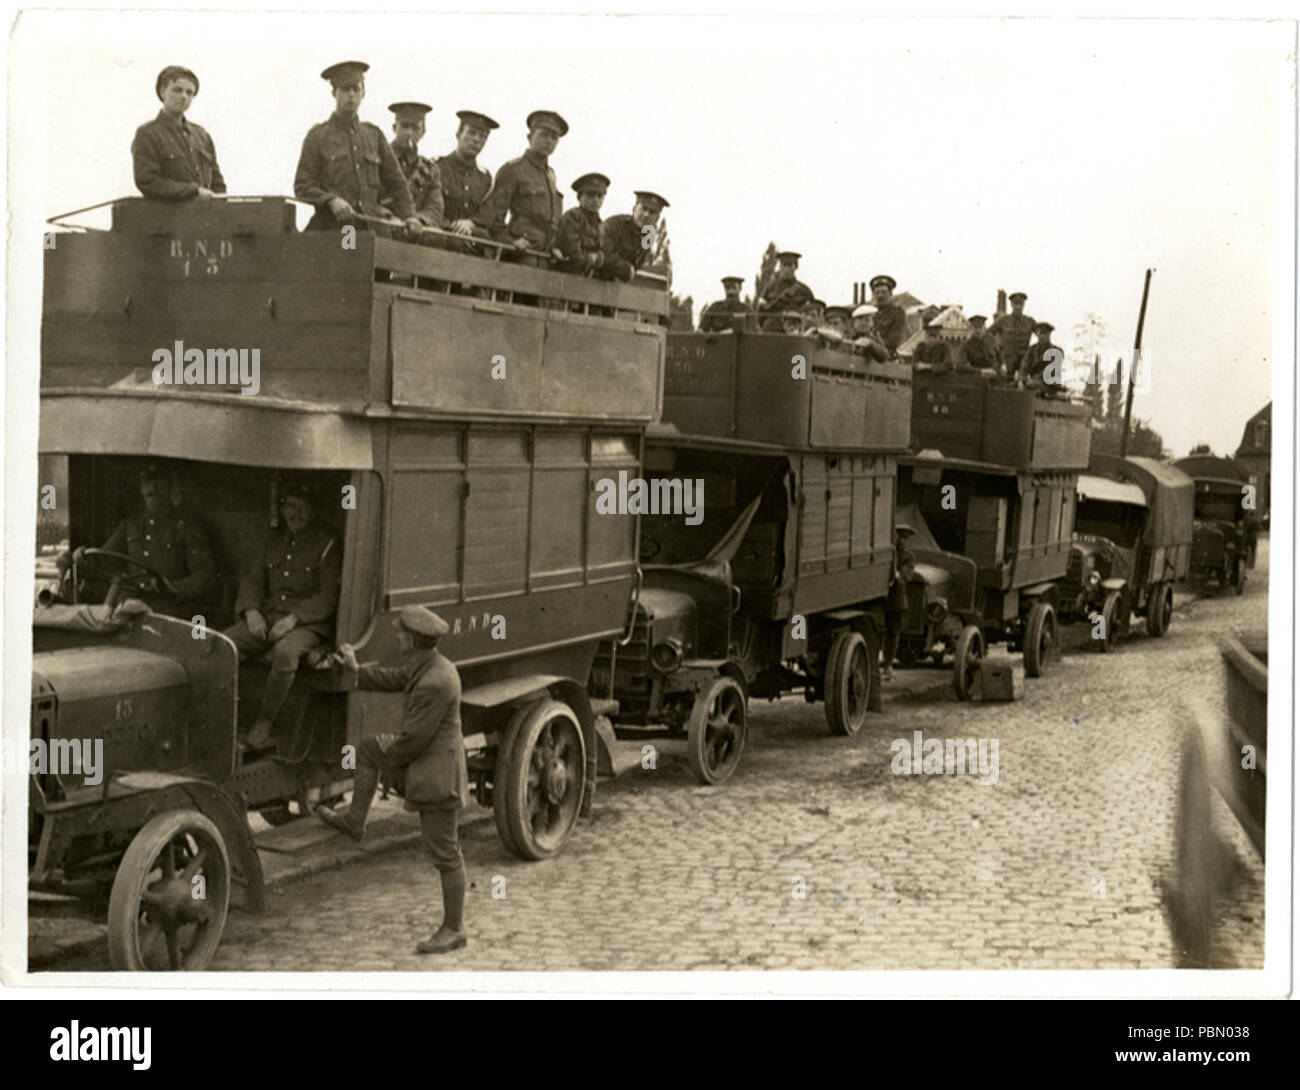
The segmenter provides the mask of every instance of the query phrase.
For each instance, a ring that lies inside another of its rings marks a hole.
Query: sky
[[[415,98],[434,104],[421,153],[440,156],[453,148],[456,109],[478,109],[502,122],[479,159],[491,171],[525,149],[525,115],[537,108],[557,109],[572,126],[551,161],[570,208],[572,179],[597,169],[613,179],[603,215],[630,210],[634,188],[665,194],[676,291],[702,304],[721,295],[720,277],[734,272],[752,281],[768,241],[804,253],[799,275],[826,302],[849,302],[853,283],[885,271],[919,299],[991,315],[999,288],[1028,292],[1027,312],[1057,325],[1056,341],[1071,348],[1071,328],[1093,313],[1105,324],[1107,345],[1132,346],[1145,268],[1155,268],[1144,339],[1153,382],[1134,406],[1178,457],[1201,441],[1226,454],[1237,447],[1245,421],[1271,399],[1274,341],[1288,354],[1294,314],[1278,269],[1293,259],[1292,30],[1284,25],[1222,21],[733,17],[436,17],[81,14],[20,23],[12,48],[31,79],[10,77],[11,103],[44,101],[45,119],[11,142],[11,185],[37,186],[43,216],[135,193],[128,150],[135,127],[156,115],[155,74],[169,62],[192,67],[202,83],[188,117],[210,131],[231,193],[289,194],[303,134],[333,109],[321,68],[352,57],[371,63],[361,117],[392,131],[388,102]]]

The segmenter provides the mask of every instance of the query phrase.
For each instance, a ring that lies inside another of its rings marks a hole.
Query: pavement
[[[1224,670],[1213,636],[1224,629],[1256,629],[1267,623],[1266,548],[1244,594],[1205,598],[1179,591],[1171,632],[1158,641],[1139,633],[1106,656],[1091,649],[1084,626],[1068,629],[1064,657],[1015,704],[959,704],[952,695],[949,670],[899,670],[885,689],[885,706],[854,739],[830,737],[821,708],[796,697],[751,705],[751,741],[732,781],[712,788],[694,783],[682,754],[665,745],[654,770],[635,768],[598,788],[594,819],[581,823],[560,856],[541,864],[518,861],[499,844],[490,810],[471,805],[461,829],[470,882],[466,910],[470,946],[445,958],[418,958],[413,945],[432,931],[440,915],[437,879],[419,845],[415,819],[390,800],[379,810],[360,848],[310,819],[258,835],[268,879],[268,911],[260,917],[232,911],[213,971],[659,970],[666,969],[1039,969],[1168,968],[1177,964],[1160,892],[1171,871],[1178,757],[1187,701],[1224,711]],[[1217,797],[1213,820],[1239,860],[1239,884],[1217,908],[1215,967],[1259,967],[1263,956],[1263,864]],[[927,739],[998,742],[998,776],[899,774],[894,756],[917,730]],[[73,971],[107,968],[102,927],[72,948],[32,929],[31,967]]]

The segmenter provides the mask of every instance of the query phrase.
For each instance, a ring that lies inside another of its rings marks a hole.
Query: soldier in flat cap
[[[893,293],[896,288],[896,281],[890,276],[881,274],[875,277],[870,281],[873,303],[878,310],[874,318],[874,334],[886,347],[891,355],[896,355],[899,347],[906,336],[906,312],[893,301]]]
[[[172,473],[160,464],[148,464],[139,477],[140,510],[120,521],[101,548],[125,555],[150,567],[156,575],[150,584],[141,573],[132,577],[137,585],[130,587],[130,595],[143,599],[152,611],[188,620],[197,613],[206,613],[217,586],[215,560],[207,531],[196,517],[178,511],[172,500],[175,481]],[[59,557],[59,569],[65,573],[73,556],[80,564],[84,548]]]
[[[622,279],[630,282],[654,253],[657,240],[657,227],[662,210],[670,205],[667,199],[652,191],[634,191],[635,202],[632,212],[612,216],[602,225],[601,242],[604,260],[601,276],[606,279]]]
[[[843,339],[848,337],[851,318],[851,312],[848,307],[837,305],[831,305],[824,308],[824,321],[826,326],[840,334]]]
[[[409,186],[387,140],[377,126],[359,120],[358,110],[365,93],[364,75],[369,66],[363,62],[347,61],[332,66],[320,73],[331,85],[336,109],[329,119],[312,127],[304,140],[294,180],[294,196],[317,207],[307,230],[336,230],[349,223],[368,230],[369,225],[354,218],[357,214],[384,219],[397,215],[411,237],[417,237],[423,224],[414,212]]]
[[[924,339],[913,351],[912,358],[913,364],[927,364],[938,370],[948,370],[950,366],[948,346],[941,338],[941,328],[933,322],[926,325],[924,333]]]
[[[601,218],[599,213],[610,183],[605,175],[595,172],[582,175],[571,184],[578,197],[579,206],[564,212],[560,219],[557,244],[566,261],[560,266],[563,270],[581,275],[597,275],[604,261],[601,245]]]
[[[355,673],[360,689],[404,692],[402,733],[383,733],[366,737],[358,748],[351,804],[347,811],[337,812],[321,807],[316,811],[322,821],[358,841],[363,838],[366,820],[381,773],[400,781],[406,809],[419,812],[422,838],[440,875],[444,919],[431,938],[416,945],[418,953],[446,953],[466,946],[463,918],[466,872],[458,837],[459,813],[468,802],[468,778],[460,720],[461,681],[454,665],[437,650],[437,640],[449,630],[446,621],[423,606],[405,606],[399,614],[399,640],[405,656],[395,666],[359,665],[352,645],[342,644],[335,658]]]
[[[477,111],[459,110],[455,150],[437,160],[441,180],[444,208],[444,219],[450,231],[463,236],[470,236],[476,233],[486,236],[486,228],[476,228],[473,218],[492,187],[492,175],[477,165],[477,156],[485,145],[491,131],[499,127],[495,120]]]
[[[1009,377],[1015,374],[1029,347],[1032,334],[1036,324],[1033,319],[1024,313],[1027,296],[1022,292],[1014,292],[1009,297],[1011,312],[996,318],[988,331],[998,350],[1003,368]]]
[[[968,319],[971,329],[968,337],[959,350],[959,365],[977,370],[996,373],[1000,367],[996,348],[985,329],[986,317],[982,315],[971,315]]]
[[[199,88],[198,78],[190,69],[179,66],[167,66],[157,77],[155,90],[163,106],[156,118],[137,128],[131,147],[135,182],[144,197],[162,200],[208,199],[226,192],[226,185],[219,168],[213,142],[206,130],[186,119],[185,114]]]
[[[1054,391],[1065,392],[1062,368],[1065,353],[1050,340],[1054,325],[1045,321],[1035,323],[1036,339],[1023,356],[1017,377],[1020,382],[1034,386],[1043,392]]]
[[[416,216],[425,227],[439,228],[443,227],[443,209],[444,201],[439,168],[434,162],[418,154],[418,146],[426,130],[425,117],[432,107],[420,102],[402,102],[389,105],[389,109],[394,115],[394,138],[390,146],[407,182]],[[380,203],[391,212],[393,201],[392,196],[385,196]]]
[[[760,313],[773,314],[774,318],[764,321],[763,330],[769,332],[779,332],[785,329],[786,324],[781,315],[788,313],[799,313],[807,302],[815,298],[810,288],[797,279],[796,273],[801,255],[793,251],[784,251],[777,254],[778,266],[757,302],[757,309]]]
[[[257,715],[248,732],[246,742],[250,750],[267,746],[275,719],[290,690],[300,661],[330,639],[339,598],[341,564],[340,545],[330,533],[312,525],[317,501],[309,488],[298,483],[285,488],[280,499],[281,526],[270,535],[240,583],[234,610],[241,620],[225,631],[243,657],[266,654],[272,667]]]
[[[568,123],[554,111],[537,110],[527,116],[528,148],[521,157],[508,161],[498,171],[491,190],[473,217],[475,223],[488,231],[491,237],[499,241],[509,241],[519,250],[529,249],[550,254],[556,262],[564,259],[556,244],[563,199],[557,187],[555,173],[548,164],[561,138],[568,130]],[[539,259],[520,257],[525,264],[537,264]]]
[[[741,290],[744,278],[737,276],[722,277],[725,298],[709,303],[701,313],[699,328],[701,332],[721,332],[744,328],[748,318],[753,312],[753,308],[741,300]]]

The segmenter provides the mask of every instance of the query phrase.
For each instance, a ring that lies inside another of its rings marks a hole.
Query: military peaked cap
[[[400,120],[406,119],[421,120],[433,109],[429,105],[418,102],[401,102],[390,104],[388,108]]]
[[[414,633],[430,637],[440,637],[450,631],[450,626],[438,615],[424,606],[408,605],[400,609],[399,620],[402,626]]]
[[[598,192],[602,194],[606,192],[611,183],[609,178],[599,172],[591,172],[581,176],[572,183],[573,190],[580,194],[584,192]]]
[[[537,110],[529,114],[526,121],[529,132],[538,127],[543,126],[554,128],[562,136],[566,135],[569,130],[568,124],[558,113],[548,110]]]
[[[1022,292],[1013,292],[1008,297],[1011,302],[1021,301],[1022,302],[1026,301],[1027,297],[1026,293]]]
[[[797,263],[801,258],[802,254],[792,251],[783,251],[777,254],[778,261],[782,263]]]
[[[499,123],[486,115],[475,111],[467,110],[457,111],[457,117],[466,125],[482,128],[491,131],[499,128]]]
[[[670,205],[667,199],[652,191],[634,191],[634,195],[639,203],[652,211],[657,212]]]
[[[724,276],[721,280],[724,286],[730,283],[743,284],[744,282],[744,278],[739,276]]]
[[[968,316],[968,322],[972,324],[983,323],[986,321],[986,316],[978,314]]]
[[[321,72],[321,77],[336,86],[349,79],[360,79],[369,68],[368,63],[357,61],[343,61],[328,67]]]
[[[873,290],[880,284],[886,285],[891,292],[895,289],[897,285],[895,280],[891,276],[882,274],[871,279],[870,286]]]

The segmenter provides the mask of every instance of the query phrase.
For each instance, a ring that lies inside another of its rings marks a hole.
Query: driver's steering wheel
[[[97,566],[102,557],[136,569],[135,573],[117,572],[109,575],[109,585],[103,604],[112,608],[120,600],[124,589],[144,593],[162,590],[173,591],[171,584],[155,567],[130,555],[99,548],[79,548],[72,553],[72,564],[68,573],[71,589],[69,600],[74,603],[79,603],[87,581],[77,569],[83,561],[90,560]]]

